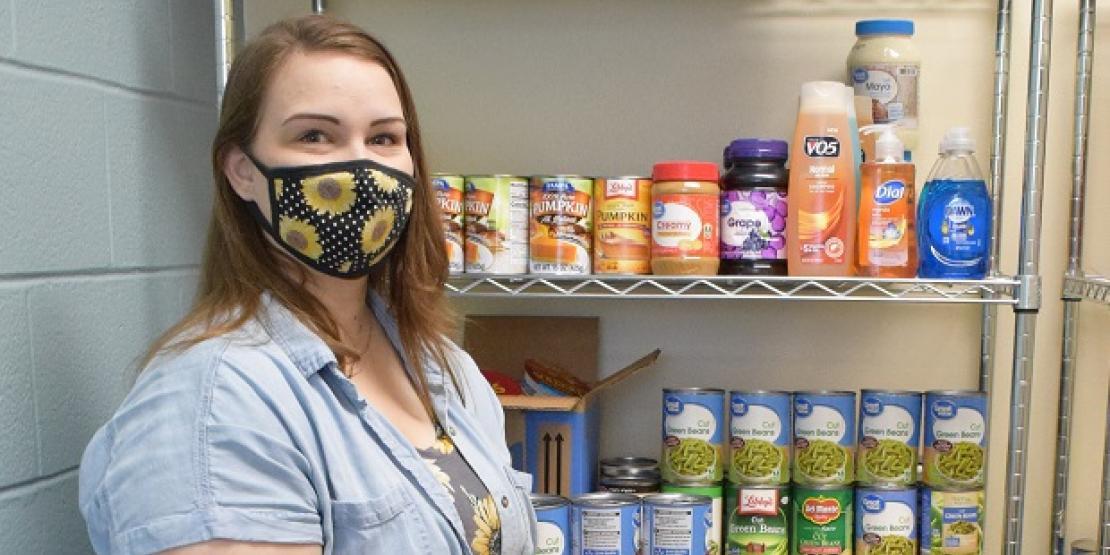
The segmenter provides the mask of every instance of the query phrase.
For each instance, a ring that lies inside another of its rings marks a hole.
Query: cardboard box
[[[506,434],[516,469],[533,474],[534,492],[556,494],[570,497],[596,490],[600,420],[598,400],[601,393],[654,363],[660,353],[658,349],[603,379],[598,381],[598,319],[586,317],[472,316],[467,318],[464,333],[464,346],[482,370],[492,370],[520,379],[524,376],[525,360],[530,358],[558,366],[593,386],[587,394],[581,397],[510,395],[499,396],[506,413]]]

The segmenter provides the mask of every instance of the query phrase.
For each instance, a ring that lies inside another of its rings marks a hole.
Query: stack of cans
[[[721,554],[724,526],[724,469],[725,393],[723,389],[683,388],[663,390],[662,439],[662,457],[661,462],[662,492],[674,494],[702,496],[710,499],[712,504],[710,527],[703,553],[713,555]]]
[[[729,395],[729,414],[730,412],[725,513],[725,552],[731,554],[761,553],[772,554],[787,554],[789,542],[789,523],[791,516],[791,444],[792,436],[791,393],[776,391],[732,391]]]

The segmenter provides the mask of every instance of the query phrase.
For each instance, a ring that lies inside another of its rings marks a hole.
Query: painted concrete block
[[[108,95],[106,117],[112,210],[113,265],[119,267],[149,267],[196,264],[200,262],[211,206],[212,182],[208,150],[215,130],[215,110],[195,109],[174,101],[143,99],[130,95]]]
[[[0,236],[4,237],[4,256],[0,257],[0,274],[81,269],[108,266],[110,250],[108,192],[104,155],[103,100],[101,94],[79,84],[71,84],[62,79],[29,77],[29,72],[0,68],[0,119],[7,130],[18,130],[0,151],[0,224]]]
[[[176,322],[180,315],[181,281],[175,277],[134,276],[126,278],[75,280],[32,287],[29,296],[30,317],[36,366],[35,396],[39,413],[42,471],[47,474],[78,465],[85,447],[95,431],[113,414],[133,383],[138,371],[134,368],[152,340]]]
[[[122,0],[114,2],[15,2],[15,58],[25,62],[97,78],[139,89],[159,91],[171,91],[171,45],[168,32],[170,28],[170,10],[167,0]]]
[[[87,555],[94,553],[88,538],[86,526],[77,506],[78,480],[75,471],[61,476],[9,491],[0,494],[0,553],[15,554]]]
[[[35,427],[33,388],[33,362],[26,299],[26,289],[22,287],[0,287],[0,354],[0,413],[0,458],[3,462],[0,466],[0,486],[28,480],[36,476],[38,469],[37,433]]]

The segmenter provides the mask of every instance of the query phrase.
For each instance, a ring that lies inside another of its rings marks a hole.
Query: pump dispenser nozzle
[[[888,124],[873,124],[861,128],[860,133],[864,135],[875,133],[881,133],[875,144],[875,158],[874,162],[883,163],[902,163],[904,160],[904,147],[896,132],[896,125]]]

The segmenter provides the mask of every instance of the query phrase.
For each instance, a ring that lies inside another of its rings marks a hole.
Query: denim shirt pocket
[[[381,496],[364,500],[332,501],[333,536],[330,553],[334,555],[349,555],[371,553],[428,553],[430,546],[427,529],[419,512],[406,493],[403,485],[397,485]]]

